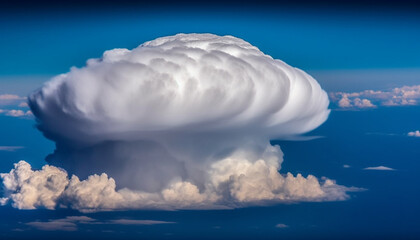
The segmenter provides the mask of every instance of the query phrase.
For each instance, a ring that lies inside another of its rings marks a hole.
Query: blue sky
[[[69,71],[72,66],[83,67],[87,59],[100,57],[105,50],[116,48],[134,48],[143,42],[178,33],[211,33],[219,35],[231,35],[244,39],[275,59],[280,59],[313,75],[327,92],[359,93],[371,89],[384,93],[400,87],[420,85],[420,18],[416,10],[393,11],[392,7],[376,11],[363,8],[337,9],[333,8],[283,7],[270,8],[244,8],[237,11],[228,8],[218,11],[198,9],[186,9],[130,8],[66,11],[62,9],[56,11],[50,10],[3,12],[0,16],[0,94],[15,94],[23,96],[38,88],[52,76]],[[252,207],[229,210],[208,210],[150,211],[142,210],[84,213],[69,209],[47,210],[19,210],[8,205],[0,207],[0,236],[6,238],[60,237],[69,238],[136,238],[143,237],[157,239],[185,238],[270,239],[305,239],[309,237],[317,239],[383,239],[388,238],[415,239],[420,236],[419,206],[420,196],[418,175],[420,167],[420,138],[407,136],[408,132],[420,130],[420,105],[416,104],[390,106],[376,96],[366,94],[361,97],[370,101],[375,107],[357,107],[353,98],[353,107],[347,108],[332,100],[330,117],[323,125],[308,135],[323,137],[308,141],[271,141],[280,145],[285,156],[281,171],[328,177],[345,186],[354,186],[367,190],[350,193],[350,200],[334,202],[315,202]],[[24,146],[14,151],[0,151],[0,172],[7,172],[22,158],[38,169],[45,165],[45,157],[54,151],[54,144],[48,140],[36,129],[33,117],[14,117],[0,114],[0,146]],[[66,232],[59,228],[47,232],[33,222],[56,222],[70,216],[88,216],[96,225],[74,220],[63,220],[72,229]],[[163,221],[161,224],[127,223],[126,219]],[[364,170],[365,167],[387,166],[395,171]],[[17,107],[3,103],[0,109],[11,109]]]

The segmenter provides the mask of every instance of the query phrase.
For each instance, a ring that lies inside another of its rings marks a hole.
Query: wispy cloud
[[[8,105],[17,106],[24,100],[26,100],[26,97],[22,97],[14,94],[1,94],[0,97],[0,105],[6,106]]]
[[[1,95],[0,96],[0,100],[21,100],[26,98],[22,97],[21,97],[17,95],[13,94],[3,94]]]
[[[75,231],[77,230],[77,226],[74,222],[62,221],[39,222],[36,221],[34,222],[30,222],[25,225],[27,225],[35,228],[39,230],[46,231]]]
[[[375,167],[367,167],[363,169],[366,170],[373,170],[388,171],[394,171],[395,169],[389,167],[383,166],[379,166]]]
[[[129,225],[148,225],[165,224],[172,224],[176,222],[159,221],[155,220],[141,220],[123,219],[118,219],[116,220],[112,220],[108,223],[112,224]]]
[[[147,220],[125,219],[117,219],[105,221],[99,221],[93,218],[85,216],[67,216],[66,218],[56,219],[50,219],[46,221],[36,221],[25,223],[25,225],[35,228],[42,231],[77,231],[80,224],[89,225],[93,225],[91,224],[98,225],[147,225],[168,224],[172,224],[176,222],[161,221],[157,220]]]
[[[51,219],[47,221],[35,221],[26,223],[26,225],[33,227],[39,230],[46,231],[75,231],[79,228],[77,224],[84,224],[89,223],[93,221],[95,221],[95,219],[85,216],[68,216],[68,217],[60,219]]]
[[[11,152],[24,148],[23,146],[0,146],[0,151],[9,151]]]
[[[367,90],[359,92],[332,92],[329,94],[331,99],[339,108],[346,109],[363,109],[374,108],[378,106],[399,106],[418,105],[420,98],[420,85],[415,85],[413,86],[406,86],[394,88],[389,90],[381,91]]]

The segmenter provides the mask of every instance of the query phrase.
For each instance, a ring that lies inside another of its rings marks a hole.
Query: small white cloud
[[[341,108],[345,108],[352,107],[354,106],[352,105],[350,99],[346,96],[348,95],[343,95],[343,97],[339,100],[338,104]]]
[[[24,107],[28,107],[28,104],[25,102],[21,102],[18,106],[23,108]]]
[[[165,224],[172,224],[176,222],[172,222],[153,220],[141,220],[123,219],[118,219],[116,220],[111,220],[110,223],[113,224],[130,225],[148,225]]]
[[[289,226],[285,224],[281,223],[278,224],[274,227],[279,228],[288,228]]]
[[[20,117],[26,115],[24,114],[26,113],[21,110],[11,110],[7,111],[6,115],[9,116],[16,117]]]
[[[406,135],[410,136],[415,137],[420,137],[420,131],[419,130],[415,130],[417,131],[410,132]]]
[[[23,146],[0,146],[0,151],[9,151],[11,152],[24,148]]]
[[[341,108],[374,108],[376,107],[370,100],[366,99],[354,98],[352,99],[348,98],[357,95],[355,94],[343,94],[341,99],[338,102],[338,106]]]
[[[346,164],[342,166],[344,167],[342,168],[350,168],[351,166]]]
[[[384,166],[378,166],[376,167],[367,167],[363,169],[366,170],[374,170],[389,171],[394,171],[395,169]]]

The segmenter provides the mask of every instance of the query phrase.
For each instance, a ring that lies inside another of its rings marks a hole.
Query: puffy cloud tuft
[[[40,171],[33,171],[28,163],[24,161],[21,161],[15,164],[15,168],[13,169],[7,174],[2,173],[0,176],[3,180],[4,188],[8,196],[13,202],[13,206],[20,209],[34,209],[38,207],[44,207],[50,209],[55,208],[58,198],[64,190],[68,183],[67,173],[65,171],[53,166],[45,165]]]

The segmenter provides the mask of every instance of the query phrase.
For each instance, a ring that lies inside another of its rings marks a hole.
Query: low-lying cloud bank
[[[278,171],[278,160],[275,155],[279,153],[279,147],[271,147],[266,151],[267,158],[254,161],[242,159],[242,154],[236,154],[213,164],[209,170],[210,175],[202,192],[193,182],[174,179],[165,189],[154,193],[132,190],[125,188],[117,190],[115,180],[104,173],[100,175],[92,175],[82,181],[75,175],[69,177],[66,171],[46,164],[41,170],[34,171],[28,163],[24,161],[17,163],[10,173],[1,174],[7,198],[1,199],[3,205],[11,200],[12,206],[21,209],[33,209],[40,208],[54,209],[58,207],[63,208],[71,208],[86,212],[124,209],[220,209],[272,204],[286,202],[313,201],[330,201],[345,200],[349,198],[347,192],[360,190],[356,188],[350,188],[338,185],[332,180],[325,178],[321,180],[311,175],[304,177],[300,174],[293,176],[290,172],[282,176]]]
[[[311,76],[263,53],[257,48],[241,39],[230,36],[218,36],[210,34],[179,34],[147,42],[132,50],[118,49],[106,51],[100,59],[90,59],[84,68],[72,68],[69,73],[59,75],[29,96],[29,105],[38,122],[38,127],[46,137],[56,142],[56,150],[46,158],[51,165],[47,165],[41,170],[33,171],[28,163],[20,161],[10,173],[1,174],[6,195],[1,202],[11,202],[13,206],[21,209],[69,207],[83,211],[150,208],[155,209],[199,209],[230,208],[286,202],[307,201],[331,201],[348,199],[347,192],[355,189],[338,185],[330,179],[279,173],[284,158],[279,146],[270,145],[269,139],[288,139],[316,128],[326,120],[330,111],[328,96]]]
[[[360,92],[334,92],[330,93],[330,97],[332,101],[336,103],[339,108],[346,109],[362,108],[366,109],[370,108],[374,108],[378,106],[401,106],[418,105],[420,97],[420,85],[415,85],[413,86],[405,86],[398,88],[394,88],[390,90],[386,91],[381,91],[367,90]]]

